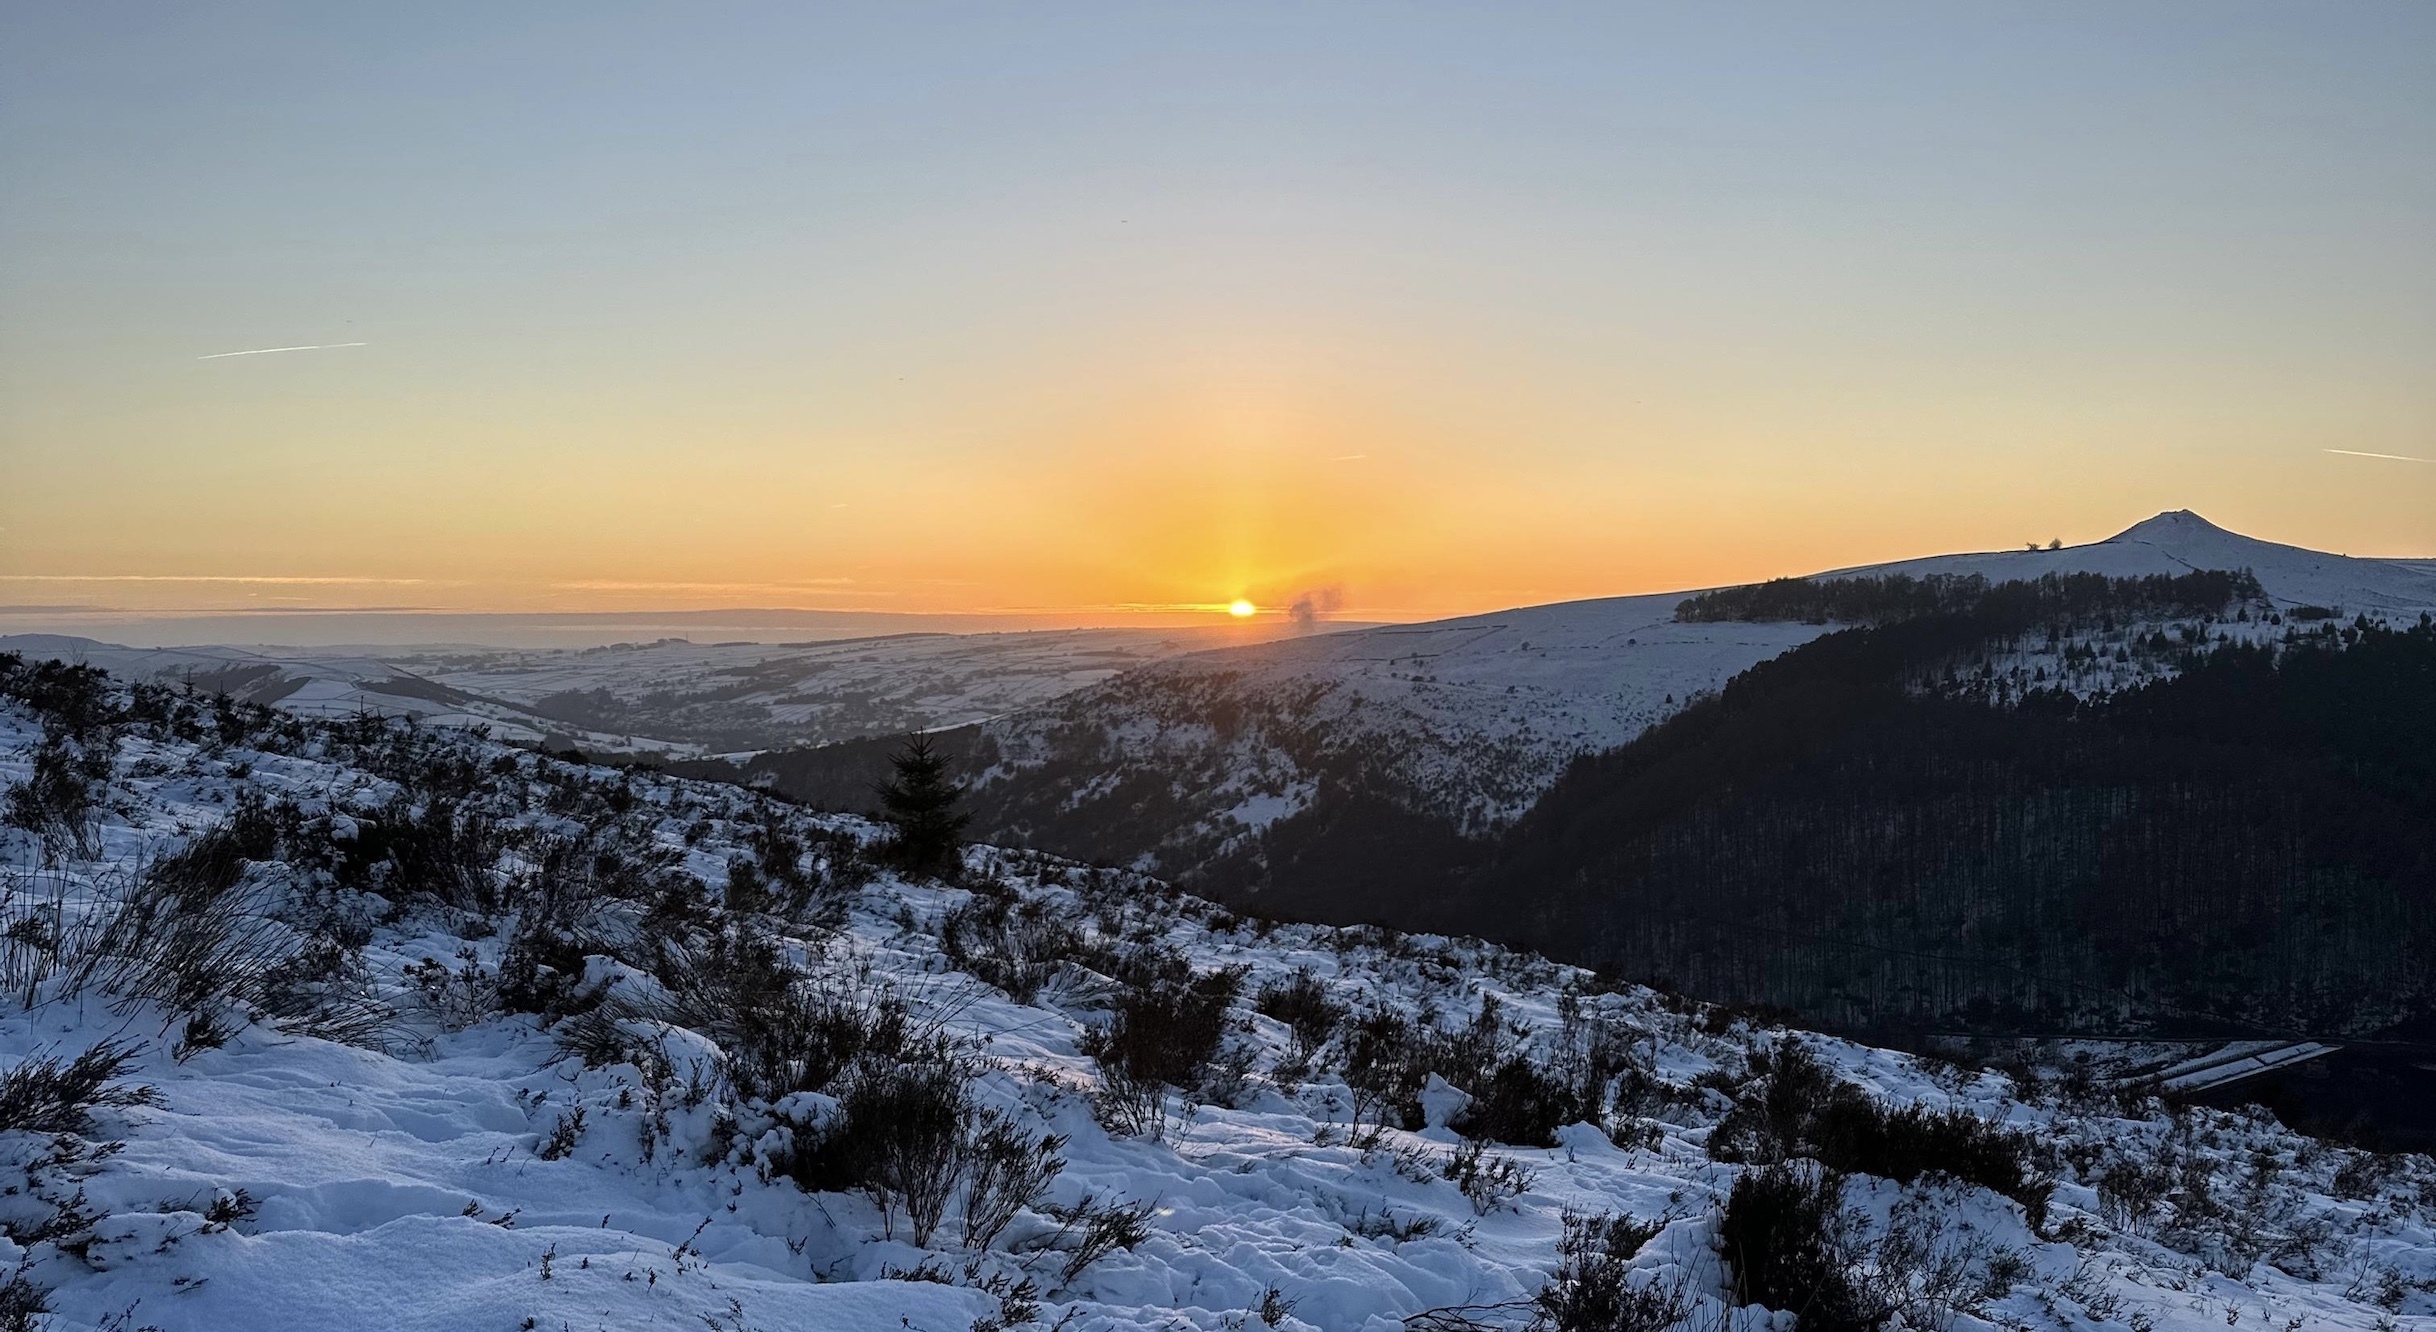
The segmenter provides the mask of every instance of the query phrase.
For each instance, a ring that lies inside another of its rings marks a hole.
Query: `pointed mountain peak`
[[[2164,512],[2134,525],[2108,540],[2115,542],[2136,542],[2159,543],[2183,541],[2202,536],[2228,537],[2237,535],[2210,522],[2196,512],[2185,509]]]

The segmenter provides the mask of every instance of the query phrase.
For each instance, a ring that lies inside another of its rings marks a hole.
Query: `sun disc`
[[[1255,614],[1257,608],[1252,602],[1242,599],[1236,599],[1227,608],[1229,615],[1238,618],[1247,618]]]

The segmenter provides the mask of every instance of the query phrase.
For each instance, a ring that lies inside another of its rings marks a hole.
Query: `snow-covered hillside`
[[[2436,606],[2436,574],[2425,561],[2358,558],[2265,541],[2229,531],[2188,510],[2159,514],[2103,541],[2062,548],[1951,555],[1836,571],[1818,577],[1858,574],[1977,574],[1993,582],[2035,579],[2049,573],[2093,573],[2117,578],[2211,570],[2254,572],[2274,604],[2285,609],[2312,605],[2341,615],[2418,613]]]
[[[1836,628],[1827,624],[1675,621],[1683,593],[1575,602],[1176,657],[986,726],[1011,829],[1059,829],[1055,844],[1085,846],[1175,874],[1247,843],[1251,834],[1305,809],[1325,780],[1364,787],[1471,833],[1498,827],[1525,811],[1577,754],[1614,748],[1745,669]],[[2436,607],[2436,577],[2411,562],[2353,559],[2238,536],[2184,511],[2159,515],[2107,540],[2064,549],[1941,556],[1820,575],[1980,575],[1995,583],[2077,571],[2120,577],[2211,569],[2255,572],[2274,607],[2403,617]],[[1095,827],[1121,825],[1148,802],[1165,804],[1156,839],[1095,840]],[[2005,663],[2030,681],[2078,643]],[[2123,672],[2081,667],[2083,682],[2144,678],[2128,661]],[[2182,625],[2116,626],[2117,635],[2182,630]]]
[[[51,1329],[973,1328],[1783,1330],[1795,1319],[1737,1301],[1806,1280],[1885,1326],[2147,1332],[2237,1326],[2390,1328],[2434,1312],[2436,1164],[2331,1147],[2248,1116],[2180,1109],[2078,1077],[2003,1076],[1779,1030],[1467,941],[1248,922],[1139,878],[975,847],[956,887],[877,870],[867,827],[716,786],[569,765],[467,737],[372,720],[320,724],[47,670],[0,668],[0,788],[9,791],[0,906],[0,1147],[18,1180],[0,1201],[0,1319]],[[1820,1176],[1805,1153],[1850,1166],[1852,1123],[1878,1124],[1877,1171],[1906,1176],[1931,1156],[1976,1179]],[[1830,1200],[1809,1224],[1756,1229],[1781,1196]],[[1789,1264],[1764,1270],[1750,1248],[1764,1232]]]

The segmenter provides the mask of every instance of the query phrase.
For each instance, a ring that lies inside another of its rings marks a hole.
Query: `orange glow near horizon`
[[[956,21],[775,6],[736,26],[643,6],[590,15],[583,42],[497,7],[337,6],[312,25],[244,7],[171,8],[139,24],[108,6],[25,6],[6,46],[9,198],[0,223],[0,632],[60,608],[578,612],[756,608],[997,615],[1012,623],[1235,625],[1247,635],[1317,617],[1407,621],[1579,598],[1685,590],[1944,552],[2096,540],[2171,508],[2259,537],[2349,554],[2436,557],[2435,328],[2436,114],[2423,69],[2436,10],[2374,7],[2300,25],[2265,11],[2213,14],[2205,43],[2171,12],[2011,17],[1965,6],[1886,15],[1611,5],[1572,13],[1423,4],[1388,25],[1353,7],[972,8]]]

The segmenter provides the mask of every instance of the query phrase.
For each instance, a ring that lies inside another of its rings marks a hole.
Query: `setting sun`
[[[1257,608],[1252,602],[1242,599],[1238,599],[1229,604],[1227,610],[1230,615],[1237,618],[1248,618],[1256,613]]]

